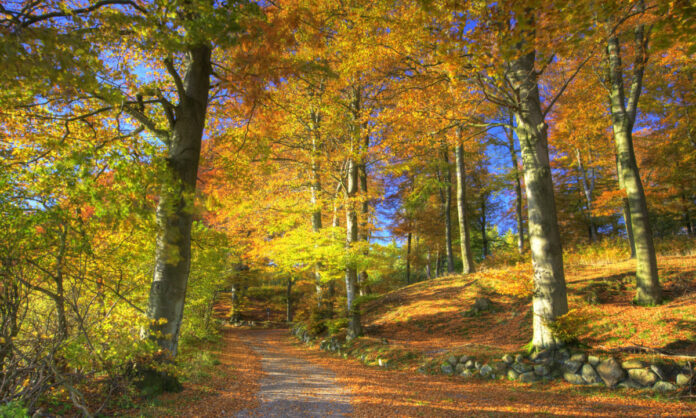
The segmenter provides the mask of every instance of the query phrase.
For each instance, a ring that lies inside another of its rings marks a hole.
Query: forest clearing
[[[0,417],[115,416],[478,416],[499,415],[618,416],[695,416],[696,404],[696,5],[690,0],[363,1],[305,0],[4,0],[0,7]]]

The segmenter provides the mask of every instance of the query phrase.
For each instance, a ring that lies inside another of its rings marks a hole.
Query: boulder
[[[474,372],[470,370],[466,369],[468,370],[464,370],[460,375],[462,377],[466,378],[470,378],[474,376]]]
[[[502,361],[503,361],[507,364],[512,364],[514,360],[514,359],[511,354],[506,354],[502,356]]]
[[[587,360],[587,355],[584,353],[577,353],[570,356],[570,360],[578,362],[583,363]]]
[[[582,367],[583,363],[578,361],[571,360],[567,360],[563,362],[563,369],[565,372],[574,374],[575,373]]]
[[[589,363],[593,366],[597,366],[600,362],[600,358],[596,356],[592,355],[589,355],[587,359],[588,363]]]
[[[546,376],[550,374],[550,370],[547,366],[540,364],[534,366],[534,373],[539,376]]]
[[[515,357],[514,361],[517,363],[522,363],[524,361],[525,357],[521,354],[517,354]]]
[[[492,308],[492,303],[489,298],[482,297],[480,298],[476,298],[476,299],[473,305],[473,309],[475,309],[479,311],[486,311]]]
[[[487,364],[482,365],[479,372],[482,377],[487,377],[493,374],[493,368]]]
[[[508,369],[507,364],[503,362],[498,361],[491,364],[495,372],[499,374],[504,374],[507,370]]]
[[[595,370],[589,363],[585,363],[581,370],[581,375],[584,380],[589,384],[595,384],[601,382],[601,378]]]
[[[563,374],[564,379],[570,383],[572,384],[579,385],[585,385],[586,383],[582,376],[572,373],[567,372]]]
[[[519,376],[520,374],[513,369],[509,369],[507,372],[507,378],[510,380],[516,380]]]
[[[453,366],[453,367],[457,365],[458,361],[459,363],[458,357],[454,356],[449,356],[446,361],[451,365]]]
[[[514,370],[519,374],[529,372],[533,370],[533,368],[530,364],[522,363],[514,362],[511,367]]]
[[[461,355],[463,356],[459,357],[459,361],[457,362],[465,364],[466,362],[470,360],[470,357],[466,355]]]
[[[389,365],[389,360],[378,358],[378,365],[381,367],[388,367]]]
[[[642,361],[638,360],[626,360],[621,363],[622,368],[627,369],[625,370],[636,369],[640,369],[645,367],[644,363]]]
[[[644,368],[640,369],[634,368],[628,370],[628,374],[631,379],[636,382],[643,386],[652,386],[658,379],[657,375],[652,372],[649,368]]]
[[[470,359],[465,363],[465,367],[468,369],[472,369],[475,368],[475,363],[474,361]]]
[[[683,373],[679,373],[676,377],[676,384],[679,386],[687,386],[691,380],[691,376]]]
[[[625,388],[632,389],[641,389],[642,387],[641,385],[637,383],[630,379],[628,379],[618,384],[617,387],[627,389]]]
[[[666,381],[660,380],[661,381],[657,381],[652,387],[652,390],[658,392],[670,392],[675,390],[678,388],[673,384],[671,383]]]
[[[480,362],[476,361],[474,363],[474,368],[477,370],[481,370],[479,369],[483,366],[482,365]]]
[[[610,357],[610,358],[604,360],[599,363],[596,369],[599,375],[606,385],[608,387],[612,387],[616,386],[619,382],[625,378],[626,374],[619,364],[615,359]]]
[[[531,383],[537,381],[538,379],[534,372],[527,372],[519,375],[518,379],[520,382],[527,383]]]
[[[459,375],[460,374],[466,369],[465,365],[461,363],[458,363],[455,368],[455,374]]]
[[[445,374],[451,375],[454,373],[454,369],[452,365],[446,362],[444,363],[442,363],[440,368],[442,373]]]
[[[529,356],[532,361],[539,362],[543,361],[545,359],[552,358],[553,356],[553,350],[548,348],[540,351],[536,351]]]

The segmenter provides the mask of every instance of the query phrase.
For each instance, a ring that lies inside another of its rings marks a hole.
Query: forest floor
[[[235,328],[228,327],[225,331],[225,344],[220,363],[205,386],[215,390],[190,387],[182,393],[160,397],[159,408],[140,414],[146,416],[242,417],[255,416],[346,416],[365,417],[400,416],[509,416],[516,415],[539,416],[696,416],[696,404],[660,398],[641,398],[622,395],[616,392],[585,387],[581,388],[562,382],[543,384],[529,384],[501,381],[467,380],[455,377],[416,374],[411,371],[393,370],[367,366],[354,359],[344,359],[298,343],[285,329],[275,330]]]
[[[460,351],[482,359],[520,350],[531,337],[529,288],[521,278],[531,275],[528,263],[496,269],[487,269],[468,276],[454,275],[415,284],[385,294],[363,306],[367,336],[356,341],[368,346],[387,347],[390,352],[376,352],[383,358],[393,354],[398,357],[386,368],[320,351],[317,347],[300,344],[286,329],[276,330],[223,327],[223,340],[211,350],[220,359],[196,384],[186,384],[184,393],[160,396],[140,416],[325,416],[331,413],[362,417],[393,416],[506,416],[510,415],[607,416],[696,416],[696,402],[638,390],[611,390],[601,387],[574,386],[564,381],[531,384],[496,380],[465,379],[458,377],[419,374],[414,371],[424,358]],[[665,290],[665,303],[654,307],[637,307],[632,304],[634,262],[630,260],[606,261],[596,257],[570,260],[566,269],[569,299],[573,317],[571,324],[588,351],[608,353],[626,347],[648,347],[678,355],[695,353],[696,343],[696,254],[659,256],[660,277]],[[465,314],[478,297],[489,298],[493,309],[471,315]],[[407,359],[402,364],[398,360],[399,355]]]

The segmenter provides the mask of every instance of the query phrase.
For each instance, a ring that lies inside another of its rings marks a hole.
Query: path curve
[[[235,417],[341,417],[350,415],[352,411],[349,391],[338,384],[334,372],[294,356],[286,348],[287,330],[250,330],[245,334],[247,344],[261,356],[261,363],[264,374],[260,382],[259,400],[261,405],[256,409],[239,411]]]

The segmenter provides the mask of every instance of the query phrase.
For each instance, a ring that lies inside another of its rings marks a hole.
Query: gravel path
[[[287,344],[287,330],[258,330],[246,332],[248,344],[262,357],[261,363],[264,375],[260,383],[259,399],[261,406],[253,410],[244,410],[234,415],[238,417],[337,417],[348,416],[352,411],[349,391],[338,385],[334,372],[311,363],[304,359],[295,357],[283,347]]]

